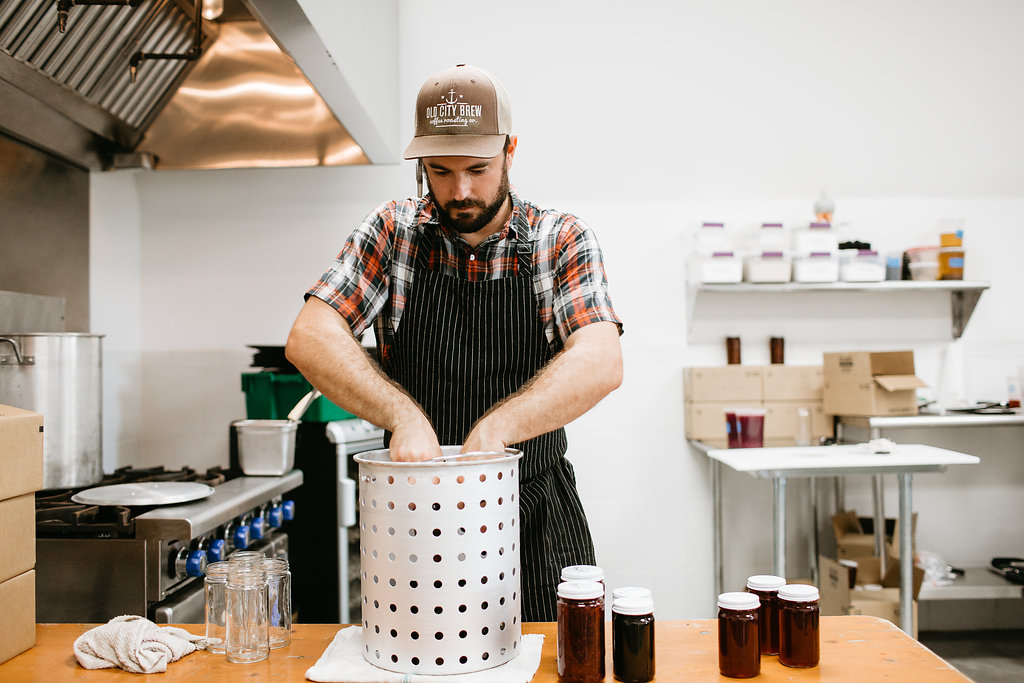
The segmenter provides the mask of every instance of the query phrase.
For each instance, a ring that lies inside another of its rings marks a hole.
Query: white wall
[[[835,199],[843,239],[868,239],[890,250],[936,240],[941,218],[965,220],[968,278],[991,281],[961,341],[942,337],[949,322],[942,302],[904,302],[914,315],[886,312],[884,329],[876,319],[849,321],[840,313],[815,326],[802,321],[799,302],[774,302],[791,363],[818,363],[823,349],[913,347],[921,376],[935,387],[970,399],[1005,398],[1004,376],[1024,363],[1024,325],[1017,293],[1024,291],[1020,255],[1024,250],[1024,92],[1006,74],[1007,65],[1024,63],[1024,6],[1016,2],[730,2],[559,2],[479,3],[446,11],[433,3],[399,2],[397,35],[401,146],[410,134],[415,91],[428,74],[459,62],[477,63],[500,77],[511,95],[520,142],[511,178],[523,196],[540,203],[577,212],[595,228],[605,251],[614,302],[626,325],[624,386],[569,427],[571,457],[610,585],[641,584],[655,590],[660,618],[712,617],[711,516],[707,463],[683,438],[681,368],[724,362],[721,322],[698,320],[687,330],[686,237],[700,220],[720,219],[740,230],[770,218],[796,223],[809,219],[811,205],[824,186]],[[138,244],[141,270],[115,268],[119,248],[94,249],[96,278],[111,274],[110,295],[92,303],[97,332],[108,331],[109,343],[140,353],[139,405],[112,404],[107,414],[123,435],[140,431],[137,451],[123,446],[117,462],[198,466],[227,463],[227,423],[245,413],[239,377],[250,361],[246,344],[282,344],[305,289],[325,267],[359,218],[383,200],[414,193],[412,165],[349,168],[156,173],[97,179],[106,190],[94,192],[94,230]],[[726,478],[728,587],[770,568],[769,485],[739,475]],[[998,525],[1007,544],[990,555],[1024,544],[1022,525],[1008,521],[957,518],[934,508],[949,480],[919,480],[919,546],[984,562],[986,549],[962,542],[978,524]],[[998,476],[979,468],[978,479],[1011,481],[999,494],[1019,520],[1024,474],[1003,457]],[[768,330],[763,325],[743,328],[745,363],[766,363]],[[794,528],[789,572],[805,573],[800,528]],[[847,499],[863,507],[865,485],[851,478]],[[962,510],[982,489],[956,489]],[[805,500],[794,485],[792,520]],[[1019,432],[997,444],[1020,449]]]

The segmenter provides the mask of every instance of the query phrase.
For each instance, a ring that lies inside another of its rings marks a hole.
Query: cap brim
[[[441,156],[462,156],[484,158],[491,158],[497,155],[502,151],[507,136],[503,134],[493,135],[451,134],[450,135],[415,136],[403,155],[405,159]]]

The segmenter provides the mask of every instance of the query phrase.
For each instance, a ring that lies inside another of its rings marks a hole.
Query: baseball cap
[[[484,70],[463,63],[435,74],[427,79],[418,92],[416,105],[414,138],[404,152],[405,159],[439,156],[463,156],[487,158],[496,156],[503,148],[506,137],[511,134],[511,115],[508,95],[499,81]]]

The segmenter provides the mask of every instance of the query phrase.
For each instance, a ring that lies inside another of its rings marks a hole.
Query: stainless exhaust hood
[[[332,60],[296,0],[224,0],[224,12],[217,21],[201,21],[200,57],[193,61],[182,58],[194,44],[196,5],[190,0],[141,0],[132,6],[71,4],[64,33],[59,32],[56,0],[0,0],[0,130],[92,171],[131,166],[177,169],[364,164],[374,161],[392,161],[388,146],[354,114],[362,140],[358,143],[335,114],[349,106],[344,99],[351,94],[339,70],[323,67]],[[173,59],[137,59],[139,53],[173,55]],[[133,84],[129,65],[138,64],[137,78]]]

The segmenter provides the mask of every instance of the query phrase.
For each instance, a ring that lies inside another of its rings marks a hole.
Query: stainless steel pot
[[[101,378],[102,364],[101,335],[68,333],[0,334],[0,403],[38,412],[44,416],[44,471],[43,486],[47,489],[80,487],[94,484],[102,480],[102,391]]]

